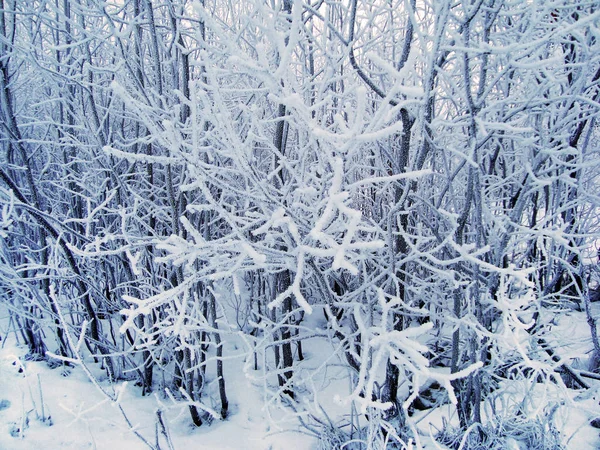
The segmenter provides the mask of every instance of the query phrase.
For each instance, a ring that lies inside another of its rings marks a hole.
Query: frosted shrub
[[[448,426],[438,434],[437,440],[452,449],[469,450],[503,450],[508,448],[534,450],[556,450],[567,449],[562,443],[561,434],[552,423],[552,414],[548,414],[542,417],[529,418],[516,414],[498,417],[484,425],[470,427],[466,433],[462,430]]]
[[[317,450],[325,450],[345,448],[351,449],[354,447],[348,446],[343,445],[350,439],[344,432],[339,429],[331,427],[327,427],[322,430],[322,434],[318,438],[318,443]]]

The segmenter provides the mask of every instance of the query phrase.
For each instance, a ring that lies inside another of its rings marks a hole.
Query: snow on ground
[[[111,404],[91,382],[81,368],[76,367],[65,373],[61,367],[51,369],[46,362],[26,361],[24,357],[28,349],[17,345],[12,332],[7,336],[6,329],[0,329],[0,406],[0,450],[61,449],[135,450],[149,448],[131,432],[117,405]],[[175,449],[221,450],[281,450],[314,448],[315,439],[299,432],[285,431],[293,428],[300,431],[296,421],[283,422],[284,414],[279,414],[279,428],[271,424],[264,409],[259,387],[244,377],[241,359],[225,362],[228,395],[230,399],[230,416],[224,421],[213,421],[210,425],[197,428],[191,424],[187,407],[173,407],[163,412]],[[165,407],[172,405],[167,399],[156,396],[141,397],[139,388],[129,384],[124,386],[120,404],[137,431],[151,443],[155,442],[156,411],[159,407],[158,397]],[[99,377],[105,377],[92,361],[87,361],[89,368]],[[109,393],[113,392],[107,382],[101,384]],[[168,448],[161,436],[160,444],[163,449]],[[117,388],[123,388],[122,382]]]
[[[85,449],[134,450],[148,447],[131,432],[117,405],[110,403],[79,366],[64,371],[62,367],[51,368],[46,362],[26,361],[27,349],[16,344],[14,331],[7,331],[7,321],[0,319],[0,450],[59,449]],[[158,394],[141,398],[139,387],[123,383],[117,384],[116,389],[122,389],[120,405],[137,431],[153,445],[156,440],[156,410],[162,409],[175,449],[256,450],[314,450],[318,448],[317,440],[303,432],[291,410],[272,405],[265,409],[260,372],[250,372],[254,379],[244,374],[242,357],[225,361],[225,372],[231,415],[224,421],[215,421],[199,428],[192,426],[186,406],[176,406]],[[501,418],[523,404],[531,419],[551,412],[551,421],[563,434],[567,449],[588,450],[600,448],[600,431],[589,426],[590,420],[600,416],[600,383],[589,380],[592,387],[589,391],[574,391],[551,383],[530,385],[525,381],[506,382],[494,393],[496,410],[492,411],[490,402],[485,403],[483,409],[487,417]],[[334,421],[343,419],[344,410],[333,398],[349,394],[347,371],[338,359],[330,358],[327,365],[308,380],[304,389],[307,398],[313,389],[323,409]],[[579,355],[583,365],[590,346],[584,313],[573,312],[561,319],[556,325],[549,340],[564,341],[561,354]],[[444,423],[456,423],[455,409],[450,405],[445,405],[433,410],[415,413],[413,417],[426,449],[445,448],[431,442],[427,436],[441,430]],[[298,365],[298,373],[321,366],[332,352],[331,344],[321,337],[305,340],[304,349],[307,359]],[[106,381],[102,370],[89,359],[86,366],[101,380],[102,387],[112,394],[114,390]],[[243,344],[231,333],[225,341],[226,354],[234,354]],[[320,325],[319,314],[306,319],[307,328],[317,329]],[[204,400],[216,408],[216,397],[213,393]],[[168,448],[162,436],[160,442],[162,450]],[[521,442],[514,449],[527,449]],[[319,408],[310,407],[318,414]]]

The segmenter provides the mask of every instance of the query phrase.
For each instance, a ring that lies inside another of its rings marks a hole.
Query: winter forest
[[[0,419],[1,448],[298,449],[600,449],[600,343],[595,323],[600,314],[600,189],[600,1],[585,0],[0,0]],[[51,395],[63,385],[70,395],[82,390],[78,411]],[[93,429],[102,413],[119,426]],[[69,447],[58,442],[70,433],[84,436]]]

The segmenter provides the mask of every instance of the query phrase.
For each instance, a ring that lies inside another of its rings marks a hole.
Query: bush
[[[499,450],[510,449],[545,450],[561,450],[566,448],[562,443],[562,435],[551,422],[552,413],[544,417],[531,419],[520,415],[513,415],[509,417],[497,417],[484,425],[477,424],[471,427],[467,431],[451,427],[445,427],[437,436],[438,442],[453,449],[468,450]]]

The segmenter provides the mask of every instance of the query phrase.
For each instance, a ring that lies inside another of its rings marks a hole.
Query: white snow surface
[[[0,450],[17,450],[92,449],[127,450],[148,449],[146,445],[131,432],[117,405],[110,402],[92,383],[80,367],[64,370],[61,366],[51,369],[45,361],[25,361],[27,348],[16,344],[12,330],[7,337],[6,320],[2,320],[0,350]],[[231,412],[226,420],[213,422],[197,428],[191,422],[187,406],[176,407],[167,399],[157,393],[142,397],[140,387],[121,382],[112,389],[104,373],[90,358],[85,363],[101,381],[101,386],[111,393],[121,391],[120,404],[137,431],[154,446],[156,439],[156,411],[161,407],[175,449],[198,450],[266,450],[313,449],[317,440],[303,433],[296,420],[287,420],[290,412],[279,414],[276,423],[268,418],[261,395],[261,386],[256,386],[243,375],[243,359],[224,361]],[[43,399],[45,421],[41,420],[40,385]],[[169,449],[162,435],[159,442],[162,449]],[[23,427],[24,415],[28,423]],[[234,343],[226,343],[226,348]]]
[[[94,385],[79,366],[65,370],[60,366],[52,369],[45,361],[28,361],[25,357],[28,349],[16,342],[14,329],[9,329],[6,311],[0,311],[0,450],[83,449],[135,450],[148,448],[130,429],[115,403],[109,401]],[[154,446],[156,439],[156,410],[161,409],[175,449],[196,450],[321,450],[317,439],[308,435],[288,408],[272,405],[267,410],[260,382],[252,381],[244,374],[244,358],[224,360],[230,409],[229,417],[223,421],[215,420],[198,428],[191,424],[187,406],[176,406],[157,392],[142,398],[140,387],[121,382],[111,387],[102,369],[90,358],[85,361],[104,389],[118,397],[120,405],[137,431]],[[569,450],[590,450],[600,448],[600,431],[589,426],[590,420],[600,416],[600,383],[588,379],[592,387],[586,391],[577,391],[550,383],[539,383],[532,387],[525,381],[506,382],[495,394],[498,399],[495,414],[485,403],[483,409],[486,417],[498,416],[518,403],[527,405],[531,416],[554,407],[553,423],[563,434],[563,442]],[[585,356],[591,347],[584,313],[574,312],[560,320],[553,331],[555,342],[563,342],[561,356],[582,355],[579,363],[585,367]],[[314,381],[321,405],[335,419],[344,410],[336,399],[348,395],[349,388],[345,370],[333,363],[325,374]],[[455,406],[448,404],[433,410],[416,413],[411,420],[419,432],[421,449],[446,449],[429,438],[447,423],[457,424]],[[331,348],[323,339],[305,341],[306,364],[313,368],[328,358]],[[240,343],[230,334],[225,343],[225,350],[232,354]],[[160,449],[169,449],[164,438],[159,436]],[[514,441],[514,449],[527,449],[522,443]],[[530,393],[524,401],[523,392]]]

